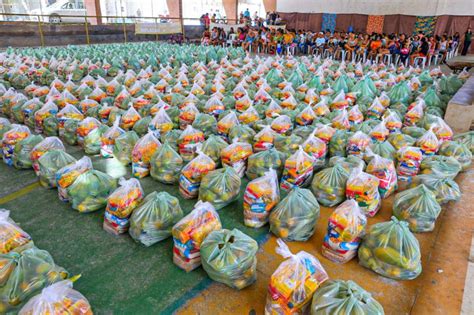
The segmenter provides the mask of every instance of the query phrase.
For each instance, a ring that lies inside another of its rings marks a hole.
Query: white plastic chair
[[[419,61],[421,61],[421,65],[424,70],[425,67],[427,58],[425,57],[415,57],[414,61],[414,65],[417,65]]]
[[[230,33],[229,38],[226,42],[226,46],[229,46],[230,44],[230,47],[233,47],[233,44],[235,40],[237,35],[235,34],[231,34]]]

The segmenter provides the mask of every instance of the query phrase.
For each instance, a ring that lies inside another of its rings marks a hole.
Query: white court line
[[[465,285],[462,304],[461,313],[463,315],[470,315],[474,314],[474,235],[471,241],[470,255],[468,263],[468,267],[465,281]]]

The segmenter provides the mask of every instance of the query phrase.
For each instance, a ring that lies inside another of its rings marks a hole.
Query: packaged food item
[[[313,174],[313,167],[314,161],[313,157],[306,153],[300,145],[299,149],[285,161],[281,183],[281,189],[288,191],[295,187],[303,187],[309,184],[310,181]]]
[[[252,284],[256,281],[256,272],[257,260],[256,253],[258,249],[258,245],[256,241],[236,228],[232,230],[222,229],[220,230],[215,230],[209,233],[202,243],[200,249],[201,260],[204,269],[212,280],[223,283],[232,288],[240,290]]]
[[[30,157],[31,152],[35,146],[43,140],[43,137],[39,135],[31,135],[26,138],[16,143],[13,154],[12,163],[15,168],[20,169],[27,169],[32,168],[32,163]]]
[[[348,118],[348,114],[346,110],[345,109],[341,111],[332,119],[332,127],[341,130],[346,130],[350,129],[350,122]]]
[[[346,150],[348,155],[363,156],[371,141],[370,137],[364,133],[360,131],[356,131],[352,136],[348,138],[347,146]]]
[[[404,126],[413,126],[417,124],[422,118],[423,116],[424,103],[423,101],[419,101],[415,103],[415,104],[412,108],[408,110],[404,117]]]
[[[57,171],[55,175],[56,183],[58,190],[58,195],[60,200],[65,202],[69,202],[69,196],[67,190],[68,187],[76,180],[78,176],[88,171],[93,169],[92,162],[90,158],[85,156],[80,159],[61,168]]]
[[[301,125],[299,126],[304,126],[312,124],[315,118],[317,118],[317,115],[310,105],[309,105],[304,109],[296,116],[295,120],[296,124]]]
[[[431,174],[425,174],[417,175],[413,180],[412,187],[416,187],[422,184],[424,185],[434,193],[437,202],[441,205],[448,203],[450,201],[459,201],[461,197],[461,191],[459,186],[453,179],[449,178],[437,173]]]
[[[316,130],[314,130],[303,143],[302,146],[303,150],[313,158],[313,166],[314,170],[323,168],[326,164],[326,158],[328,150],[327,145],[324,141],[316,137],[315,134]]]
[[[118,116],[115,120],[113,126],[103,133],[102,137],[101,138],[101,143],[100,152],[102,157],[105,158],[112,158],[113,156],[113,150],[116,138],[117,138],[125,132],[122,128],[119,127],[120,121],[120,116]]]
[[[153,156],[157,150],[161,145],[159,141],[152,132],[147,133],[147,134],[137,141],[132,151],[132,175],[136,178],[142,178],[148,176],[150,172],[150,163]]]
[[[423,158],[421,149],[415,147],[407,146],[401,148],[397,153],[397,172],[399,184],[399,189],[404,189],[411,183],[413,176],[417,175],[420,169],[420,165]]]
[[[394,111],[387,110],[384,114],[383,120],[384,120],[386,128],[388,129],[390,133],[399,133],[403,125],[401,120],[397,113]]]
[[[251,144],[245,142],[241,142],[236,137],[232,143],[221,151],[221,161],[224,166],[228,166],[233,168],[241,178],[245,175],[247,164],[247,160],[252,154],[252,148]]]
[[[28,127],[22,125],[12,124],[10,130],[4,133],[1,143],[2,145],[2,151],[3,159],[4,163],[9,166],[13,166],[13,157],[15,146],[17,143],[26,138],[30,135],[30,131],[29,131]]]
[[[382,305],[371,296],[372,295],[354,282],[350,280],[328,280],[314,293],[311,308],[311,315],[322,315],[337,314],[358,315],[366,314],[375,315],[385,315]]]
[[[315,174],[312,182],[311,189],[320,204],[327,207],[332,207],[337,205],[345,200],[345,196],[346,184],[349,177],[349,173],[341,164],[336,164],[335,166],[324,169]]]
[[[386,123],[384,119],[380,122],[380,123],[375,126],[370,133],[370,136],[374,141],[381,142],[385,141],[388,136],[390,132],[388,128],[386,127]]]
[[[144,201],[131,213],[129,233],[134,240],[141,243],[146,246],[150,246],[171,236],[171,232],[172,228],[177,222],[183,218],[183,212],[180,206],[179,201],[176,197],[172,196],[166,192],[157,192],[155,191],[145,197]]]
[[[383,114],[385,110],[385,108],[377,97],[376,97],[370,106],[368,107],[366,115],[368,119],[380,119]]]
[[[408,222],[400,221],[395,217],[392,216],[391,221],[385,222],[377,223],[369,227],[368,231],[361,244],[358,253],[359,263],[366,268],[370,269],[383,276],[397,280],[411,280],[417,277],[422,271],[420,250],[419,243],[415,236],[411,233],[408,226]]]
[[[336,131],[337,130],[328,125],[324,125],[320,124],[321,125],[317,125],[314,131],[315,133],[314,135],[318,138],[325,142],[326,144],[329,143]]]
[[[101,124],[96,118],[90,117],[85,118],[85,119],[78,123],[78,126],[76,130],[77,137],[77,141],[80,146],[84,146],[84,138],[93,130],[100,127],[102,125]]]
[[[263,176],[254,179],[248,183],[244,193],[244,201],[243,205],[244,217],[244,222],[246,226],[258,228],[268,223],[270,211],[276,206],[280,200],[280,196],[278,178],[276,171],[270,168]]]
[[[274,144],[275,136],[276,138],[277,134],[271,127],[272,126],[265,126],[262,130],[255,135],[253,149],[254,147],[255,152],[258,152],[266,150],[273,148]]]
[[[151,167],[150,173],[153,178],[158,181],[167,184],[173,184],[178,182],[180,177],[182,167],[184,162],[181,156],[172,148],[168,142],[166,142],[156,150],[155,154],[152,158],[150,163]]]
[[[393,160],[388,159],[369,151],[368,154],[371,158],[371,159],[367,166],[366,172],[378,178],[379,180],[378,190],[381,198],[384,199],[391,195],[397,188],[397,175],[395,167]]]
[[[198,155],[191,161],[181,170],[181,174],[179,178],[179,191],[184,198],[188,199],[192,199],[198,197],[199,189],[202,179],[207,173],[214,170],[216,166],[213,160],[198,149]]]
[[[139,121],[141,118],[140,114],[138,113],[136,109],[132,106],[123,113],[120,120],[120,126],[123,130],[127,131],[132,129],[134,127],[135,123]]]
[[[336,208],[329,218],[327,232],[324,238],[322,248],[322,254],[330,260],[339,263],[345,263],[349,261],[357,255],[357,251],[365,231],[367,223],[367,217],[354,199],[348,199]]]
[[[287,245],[280,239],[277,240],[278,246],[275,252],[287,259],[282,262],[272,275],[269,283],[265,311],[266,314],[304,314],[314,294],[323,283],[328,280],[328,276],[318,259],[305,251],[301,251],[296,254],[291,253]]]
[[[40,142],[34,146],[30,153],[30,159],[32,163],[32,166],[37,176],[39,176],[39,159],[47,152],[52,150],[56,150],[65,151],[65,148],[61,140],[57,137],[47,137]]]
[[[66,105],[63,109],[58,112],[56,116],[58,120],[58,132],[60,137],[64,137],[65,133],[65,123],[70,120],[81,121],[84,119],[84,115],[74,106],[70,104],[66,104]]]
[[[232,127],[233,127],[239,123],[239,119],[234,111],[230,111],[230,112],[217,122],[217,131],[218,135],[220,135],[224,137],[227,137]]]
[[[93,315],[92,308],[87,299],[79,292],[73,289],[73,282],[70,280],[62,280],[44,288],[41,293],[31,298],[21,309],[19,313],[21,315],[37,315],[60,314],[68,314],[89,315]]]
[[[72,203],[72,208],[82,213],[86,213],[95,211],[105,207],[107,203],[107,197],[116,189],[116,180],[107,174],[96,170],[90,170],[78,176],[74,182],[67,188],[67,192]]]
[[[416,146],[420,148],[424,156],[429,156],[433,155],[437,152],[440,145],[438,138],[432,130],[432,128],[430,128],[427,132],[416,141]]]
[[[462,165],[453,157],[449,157],[437,155],[433,155],[422,160],[420,167],[421,171],[420,174],[435,174],[438,176],[442,176],[447,178],[454,179],[462,169]]]
[[[306,241],[313,235],[316,223],[319,218],[320,212],[319,204],[310,190],[298,187],[294,187],[284,199],[280,201],[270,214],[269,220],[270,224],[270,231],[277,236],[285,240],[294,241]]]
[[[136,207],[140,204],[144,197],[144,192],[139,181],[134,178],[127,180],[123,177],[118,180],[119,187],[108,196],[104,219],[103,228],[110,233],[118,235],[127,232],[129,227],[129,218]]]
[[[155,137],[159,138],[161,134],[165,134],[170,131],[173,127],[173,123],[171,119],[164,108],[161,108],[155,116],[153,117],[148,126],[148,129],[152,131],[154,133]]]
[[[196,155],[196,146],[200,143],[204,142],[205,139],[202,131],[195,129],[189,124],[179,137],[178,142],[179,153],[182,157],[185,162],[191,161]]]
[[[429,232],[433,230],[435,225],[435,222],[441,211],[441,207],[436,200],[435,194],[423,184],[419,185],[419,186],[406,190],[395,195],[393,210],[393,215],[400,220],[407,221],[412,232]]]
[[[358,105],[354,105],[348,112],[348,118],[351,125],[352,126],[356,125],[364,121],[364,117],[361,111],[360,110]]]
[[[56,188],[56,172],[60,169],[69,164],[76,162],[76,159],[64,151],[60,150],[50,150],[40,157],[37,161],[39,167],[39,171],[38,175],[40,184],[46,188]]]
[[[349,105],[349,101],[346,98],[346,96],[343,90],[341,90],[338,95],[334,98],[330,105],[331,110],[342,110],[346,109]]]
[[[355,168],[351,172],[346,185],[346,196],[348,199],[352,199],[356,200],[359,206],[367,216],[373,217],[377,213],[380,208],[381,204],[381,199],[378,188],[379,186],[379,179],[373,175],[363,172],[361,168]]]
[[[122,134],[115,139],[115,145],[114,143],[113,153],[114,157],[124,165],[129,165],[132,161],[132,152],[139,138],[135,131],[127,131]]]
[[[189,272],[193,270],[201,265],[201,258],[200,251],[201,245],[205,238],[213,231],[222,229],[220,218],[213,206],[207,202],[198,201],[192,211],[172,227],[172,234],[174,243],[173,252],[173,261],[177,266],[186,271]]]
[[[4,254],[0,254],[0,265],[3,269],[1,286],[0,287],[0,308],[3,312],[8,313],[14,311],[17,306],[26,301],[38,291],[45,287],[62,280],[68,277],[68,273],[63,268],[56,265],[52,257],[47,251],[33,247],[18,253],[14,251]]]
[[[9,217],[10,211],[4,209],[0,209],[0,254],[6,254],[12,251],[16,252],[20,252],[27,248],[33,247],[33,242],[30,236],[24,231]]]
[[[439,149],[438,154],[443,156],[455,158],[462,166],[462,171],[466,171],[470,166],[472,162],[472,154],[469,148],[464,144],[454,141],[446,141],[441,144]]]

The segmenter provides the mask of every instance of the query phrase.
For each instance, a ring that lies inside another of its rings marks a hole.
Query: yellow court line
[[[29,193],[40,186],[39,182],[35,182],[21,189],[6,196],[0,198],[0,205],[4,204],[23,196]]]

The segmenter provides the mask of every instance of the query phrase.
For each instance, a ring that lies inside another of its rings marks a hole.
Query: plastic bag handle
[[[276,253],[280,255],[285,258],[291,258],[295,256],[290,250],[289,248],[284,241],[280,238],[278,238],[277,241],[278,246],[276,249]]]

